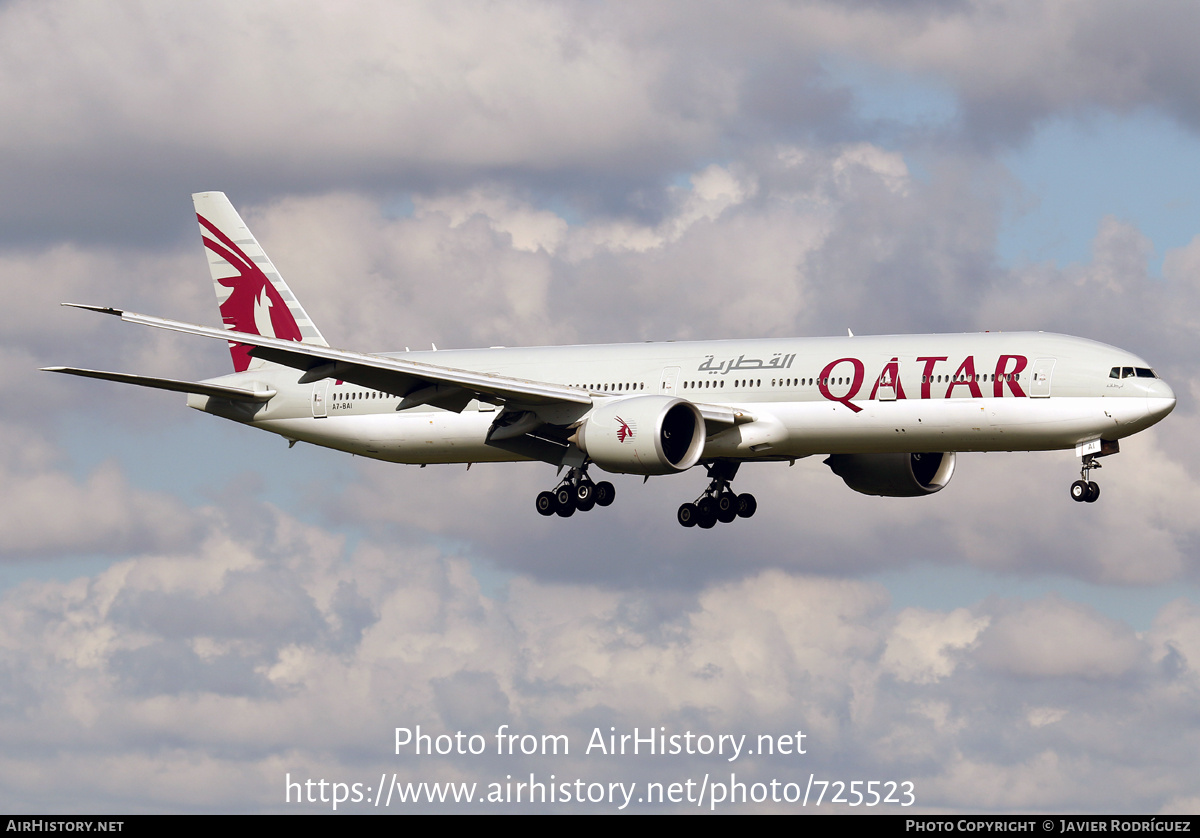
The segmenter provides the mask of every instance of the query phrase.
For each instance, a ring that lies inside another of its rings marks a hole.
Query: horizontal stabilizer
[[[238,401],[260,403],[266,402],[277,393],[274,389],[253,390],[219,385],[143,376],[121,373],[57,366],[42,368],[44,372],[48,371],[136,385],[149,388],[209,396]]]

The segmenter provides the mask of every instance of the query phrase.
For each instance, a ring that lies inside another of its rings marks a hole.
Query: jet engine
[[[670,396],[646,395],[620,399],[597,407],[578,429],[575,439],[580,448],[601,468],[608,472],[647,475],[659,475],[684,471],[697,463],[703,452],[705,437],[705,423],[698,409],[691,402]]]
[[[955,465],[955,452],[942,453],[911,453],[851,454],[830,455],[824,462],[852,489],[863,494],[891,497],[915,497],[934,493],[945,487],[951,479]]]

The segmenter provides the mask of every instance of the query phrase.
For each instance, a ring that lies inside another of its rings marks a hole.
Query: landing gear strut
[[[571,468],[553,491],[545,491],[538,494],[536,501],[537,511],[544,516],[557,515],[564,518],[573,515],[575,511],[586,512],[597,506],[609,506],[615,498],[615,487],[608,481],[594,483],[587,474],[586,466]]]
[[[1087,454],[1082,457],[1081,479],[1072,483],[1070,491],[1072,499],[1078,502],[1094,503],[1100,497],[1100,488],[1097,483],[1089,480],[1091,469],[1098,469],[1102,467],[1102,463],[1096,462],[1096,454]]]
[[[730,484],[738,469],[739,463],[717,461],[706,467],[711,483],[694,503],[686,503],[680,506],[677,513],[677,520],[684,527],[698,526],[704,529],[712,528],[717,522],[728,523],[739,517],[750,518],[757,509],[757,503],[753,495],[749,493],[738,495],[731,489]]]

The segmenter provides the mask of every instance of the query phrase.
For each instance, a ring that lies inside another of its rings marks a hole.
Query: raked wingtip
[[[111,307],[99,306],[84,304],[66,302],[59,304],[65,307],[71,307],[118,316],[124,315],[122,310]]]

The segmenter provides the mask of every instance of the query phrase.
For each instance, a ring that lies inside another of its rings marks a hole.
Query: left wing
[[[62,305],[109,314],[129,322],[251,346],[250,355],[301,371],[298,383],[303,384],[334,377],[368,388],[390,393],[402,398],[397,410],[428,404],[459,412],[473,399],[528,408],[563,406],[591,407],[595,400],[587,390],[558,384],[478,372],[276,338],[187,323],[105,307],[68,303]],[[697,404],[711,435],[727,427],[753,421],[755,415],[723,405]],[[123,374],[69,370],[74,374],[190,392],[205,392],[200,386],[163,380],[154,384]],[[235,388],[224,388],[231,392],[209,393],[235,399],[265,401],[265,394],[256,391],[234,392]]]
[[[69,306],[118,316],[124,321],[251,346],[251,355],[302,371],[298,383],[308,383],[332,377],[365,387],[391,393],[402,398],[399,410],[427,403],[459,411],[473,398],[496,403],[514,403],[533,407],[568,404],[590,406],[594,401],[587,391],[569,386],[464,370],[372,354],[352,352],[329,347],[192,324],[105,307],[64,303]]]

